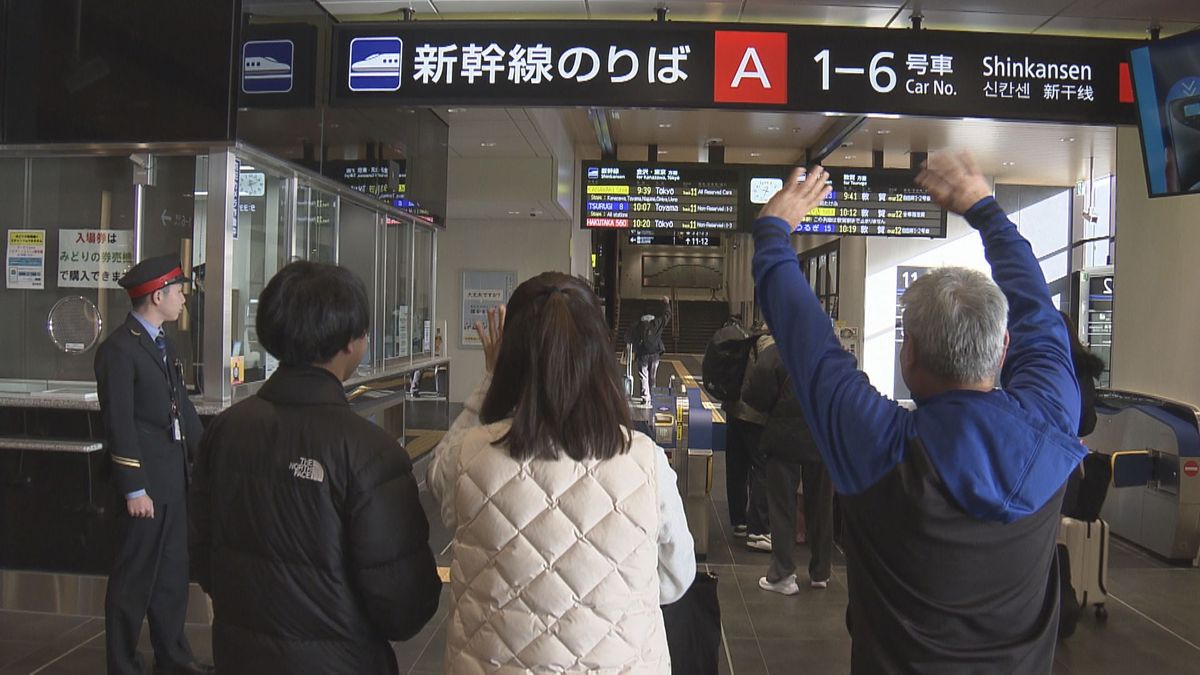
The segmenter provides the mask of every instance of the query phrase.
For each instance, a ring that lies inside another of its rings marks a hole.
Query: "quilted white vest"
[[[655,453],[662,452],[648,437],[636,432],[630,452],[608,460],[577,462],[567,457],[552,462],[537,460],[516,461],[492,443],[508,430],[509,421],[473,428],[463,437],[454,493],[456,517],[451,582],[453,602],[448,629],[446,672],[458,674],[495,673],[671,673],[659,598],[658,549],[659,514],[655,477]]]

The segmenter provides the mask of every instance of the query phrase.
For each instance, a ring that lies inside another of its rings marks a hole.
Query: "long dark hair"
[[[481,420],[488,424],[512,416],[512,426],[501,442],[514,459],[558,459],[563,452],[576,461],[588,458],[607,459],[627,451],[631,442],[627,431],[631,423],[618,368],[599,300],[587,285],[572,276],[547,271],[520,284],[511,297],[492,384],[482,406]]]
[[[1097,379],[1103,373],[1105,365],[1101,357],[1089,351],[1081,342],[1069,315],[1059,311],[1067,328],[1071,343],[1071,355],[1076,371],[1077,380],[1086,376],[1093,380]]]

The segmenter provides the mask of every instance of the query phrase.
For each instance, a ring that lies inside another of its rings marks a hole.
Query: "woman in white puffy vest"
[[[515,291],[506,310],[490,311],[487,327],[476,324],[485,351],[486,375],[435,452],[428,480],[446,525],[454,532],[451,580],[453,600],[447,638],[446,673],[670,673],[670,663],[660,606],[681,598],[695,576],[694,552],[674,474],[663,451],[648,437],[632,430],[617,363],[597,296],[581,281],[562,273],[546,272],[524,282]]]

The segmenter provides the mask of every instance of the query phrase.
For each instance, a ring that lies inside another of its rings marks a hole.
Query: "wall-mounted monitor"
[[[654,230],[733,230],[737,227],[739,199],[738,195],[740,175],[737,169],[721,165],[583,161],[581,169],[582,183],[581,225],[585,228]]]
[[[721,238],[719,234],[709,230],[630,230],[627,239],[629,245],[648,246],[718,247],[721,245]]]
[[[820,205],[796,228],[795,232],[852,236],[921,237],[942,238],[946,236],[947,217],[945,210],[934,203],[927,192],[915,186],[913,171],[900,169],[826,167],[833,190],[827,200]],[[792,171],[792,167],[741,165],[743,173],[742,193],[745,197],[741,210],[742,216],[739,229],[749,230],[762,207],[779,190]]]
[[[1149,197],[1200,192],[1200,30],[1153,42],[1130,51],[1130,60]]]

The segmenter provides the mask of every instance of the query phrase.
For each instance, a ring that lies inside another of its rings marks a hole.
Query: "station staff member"
[[[211,668],[196,663],[184,632],[189,577],[186,500],[190,455],[198,446],[202,430],[198,415],[188,397],[181,364],[161,325],[178,319],[186,303],[182,284],[188,282],[176,257],[169,255],[146,259],[132,268],[118,283],[129,293],[133,308],[126,320],[99,347],[94,364],[115,485],[125,504],[118,514],[115,557],[107,588],[105,615],[108,674],[119,675],[144,672],[137,647],[143,620],[148,617],[155,658],[155,673],[211,673]]]

